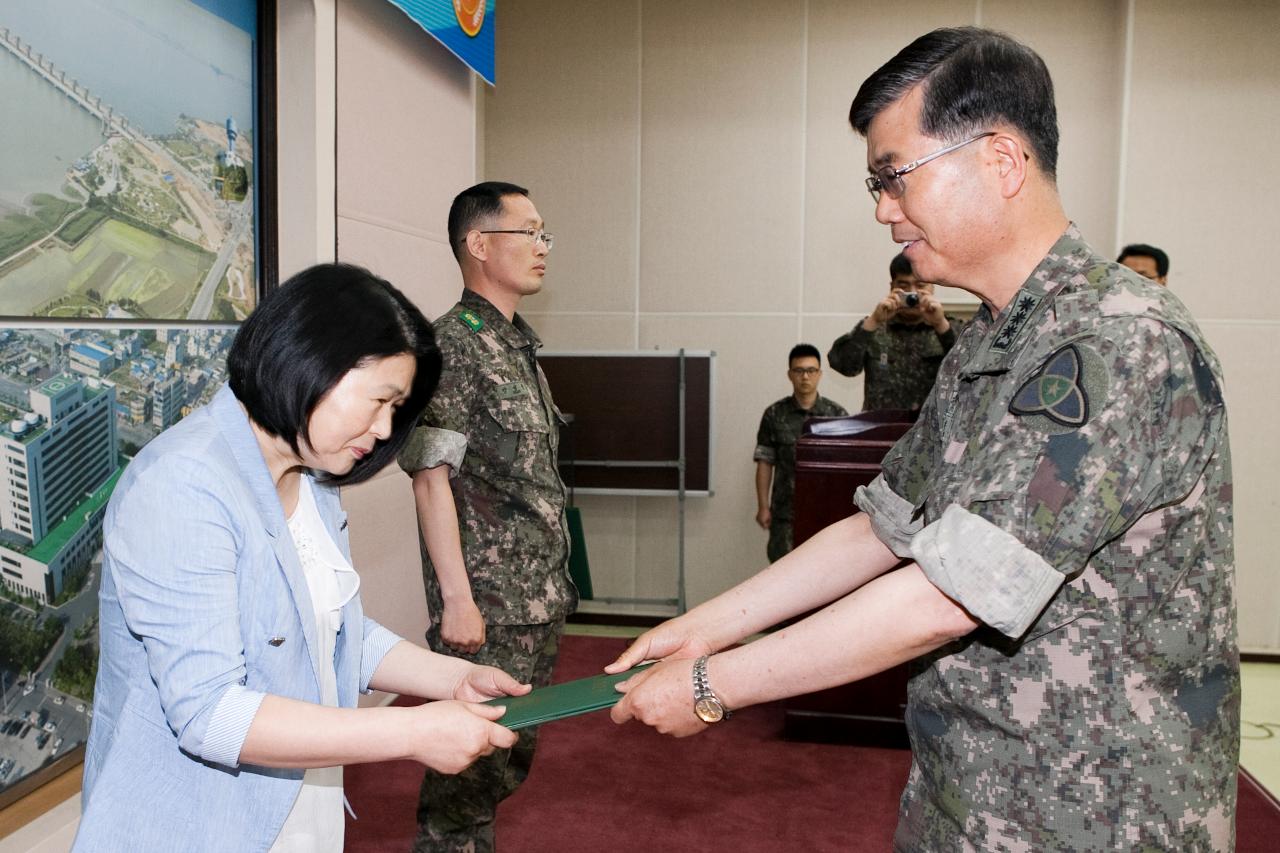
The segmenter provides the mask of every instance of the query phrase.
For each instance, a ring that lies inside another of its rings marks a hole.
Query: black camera
[[[899,296],[902,306],[906,308],[917,308],[920,302],[920,295],[915,292],[900,292]]]

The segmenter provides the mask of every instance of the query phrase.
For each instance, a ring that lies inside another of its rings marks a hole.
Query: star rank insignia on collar
[[[482,318],[474,312],[468,309],[465,309],[459,312],[459,317],[473,332],[477,332],[484,326],[484,322]]]
[[[1008,352],[1027,322],[1031,317],[1040,300],[1038,296],[1028,293],[1023,293],[1018,296],[1014,305],[992,343],[990,349],[1000,352]]]
[[[1016,415],[1041,415],[1059,425],[1072,428],[1084,425],[1089,419],[1089,397],[1080,380],[1082,372],[1081,354],[1074,345],[1067,345],[1053,354],[1041,369],[1021,386],[1009,406],[1009,411]]]

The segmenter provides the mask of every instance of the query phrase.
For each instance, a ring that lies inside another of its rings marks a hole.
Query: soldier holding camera
[[[932,387],[943,358],[955,343],[962,321],[945,314],[941,304],[934,296],[934,284],[920,280],[914,273],[909,260],[901,253],[890,262],[890,291],[854,329],[834,342],[827,356],[830,367],[847,377],[865,373],[863,411],[883,409],[919,410]]]

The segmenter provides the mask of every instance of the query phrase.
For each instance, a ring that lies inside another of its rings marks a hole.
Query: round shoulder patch
[[[1010,413],[1021,416],[1041,415],[1059,426],[1075,428],[1087,423],[1090,416],[1090,395],[1085,378],[1085,357],[1075,343],[1057,350],[1035,374],[1025,381],[1014,396],[1009,407]]]

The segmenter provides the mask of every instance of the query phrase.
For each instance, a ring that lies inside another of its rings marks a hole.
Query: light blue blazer
[[[238,764],[239,753],[256,710],[267,693],[318,703],[320,687],[314,660],[318,641],[308,589],[272,480],[247,419],[230,389],[224,386],[211,402],[150,442],[129,465],[112,495],[105,517],[100,610],[100,655],[92,724],[85,757],[81,820],[74,851],[266,851],[272,845],[300,789],[303,772]],[[335,657],[339,705],[352,708],[385,654],[401,639],[365,616],[357,595],[344,608]],[[346,522],[336,490],[316,484],[315,495],[322,519],[338,546],[349,557]]]

